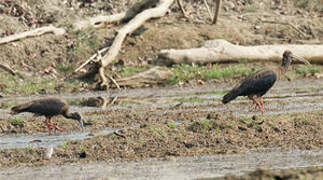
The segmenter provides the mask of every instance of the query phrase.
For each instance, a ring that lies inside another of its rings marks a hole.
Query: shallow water
[[[50,135],[52,136],[44,135],[32,135],[34,136],[26,135],[13,136],[5,137],[1,137],[0,140],[0,150],[2,149],[27,148],[50,147],[50,146],[54,147],[60,145],[62,145],[65,141],[70,140],[86,139],[91,138],[93,137],[90,132],[86,131],[81,131],[79,132],[73,132],[68,134],[64,133],[60,133],[56,135]],[[116,130],[111,128],[112,129],[107,129],[99,131],[97,134],[100,135],[110,134]]]
[[[35,179],[45,179],[49,180],[54,179],[94,179],[98,178],[121,179],[126,179],[147,180],[151,179],[164,180],[188,179],[212,177],[216,177],[223,176],[230,173],[235,174],[239,174],[254,170],[257,168],[276,169],[298,168],[302,167],[323,166],[323,150],[314,151],[310,151],[292,150],[294,151],[258,153],[251,152],[246,154],[222,155],[217,155],[193,157],[184,157],[174,158],[170,160],[149,160],[134,162],[114,163],[100,162],[80,164],[51,165],[39,167],[25,167],[13,168],[0,171],[0,179]]]

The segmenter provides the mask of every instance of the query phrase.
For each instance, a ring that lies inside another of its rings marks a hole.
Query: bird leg
[[[262,109],[262,112],[264,112],[263,99],[263,97],[260,97],[259,101]]]
[[[253,101],[253,103],[255,103],[258,108],[259,108],[263,115],[264,111],[263,106],[261,104],[264,102],[260,102],[260,103],[256,101],[257,100],[252,97],[252,96],[248,96],[249,99]],[[263,101],[261,98],[260,101]]]
[[[45,124],[47,125],[48,129],[48,135],[51,135],[51,128],[49,124],[49,117],[46,117]]]
[[[46,124],[48,128],[48,134],[51,135],[51,129],[54,128],[54,129],[59,131],[62,132],[62,129],[51,123],[50,122],[50,117],[46,117]]]

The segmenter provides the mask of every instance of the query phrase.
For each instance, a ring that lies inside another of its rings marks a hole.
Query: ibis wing
[[[274,84],[277,79],[277,76],[275,72],[271,70],[267,69],[262,69],[264,70],[260,70],[255,73],[251,75],[242,82],[239,87],[241,90],[241,94],[242,96],[257,95],[261,96],[265,94]]]
[[[30,112],[42,115],[46,115],[51,116],[55,115],[60,114],[66,105],[66,104],[60,101],[49,99],[44,99],[42,100],[38,100],[30,102],[28,107],[26,110],[26,112]]]

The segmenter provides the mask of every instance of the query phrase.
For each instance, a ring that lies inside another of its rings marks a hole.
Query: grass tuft
[[[168,83],[175,84],[181,81],[187,81],[193,79],[203,79],[201,80],[218,79],[228,77],[236,75],[247,75],[253,72],[253,68],[249,67],[244,64],[239,64],[231,65],[226,67],[222,67],[216,64],[210,67],[205,66],[195,65],[194,66],[185,64],[180,64],[182,65],[176,65],[171,68],[172,73],[173,72],[174,76],[168,79]]]

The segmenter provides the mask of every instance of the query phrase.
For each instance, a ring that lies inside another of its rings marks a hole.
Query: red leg
[[[50,119],[50,117],[46,117],[46,121],[45,122],[48,128],[48,134],[51,135],[51,129],[53,128],[61,132],[62,132],[62,129],[51,123],[50,122],[51,117]]]
[[[51,123],[50,124],[50,120],[49,118],[48,124],[49,126],[61,132],[62,132],[62,129]]]
[[[45,124],[47,125],[48,129],[48,135],[51,135],[51,129],[49,121],[51,119],[48,117],[46,117]]]
[[[260,110],[262,113],[263,115],[264,111],[263,108],[261,104],[262,103],[257,102],[256,99],[255,100],[252,96],[248,96],[248,98],[252,100]],[[260,99],[260,101],[261,101],[261,100]]]
[[[260,103],[262,110],[262,114],[264,112],[263,99],[263,97],[260,97]]]

